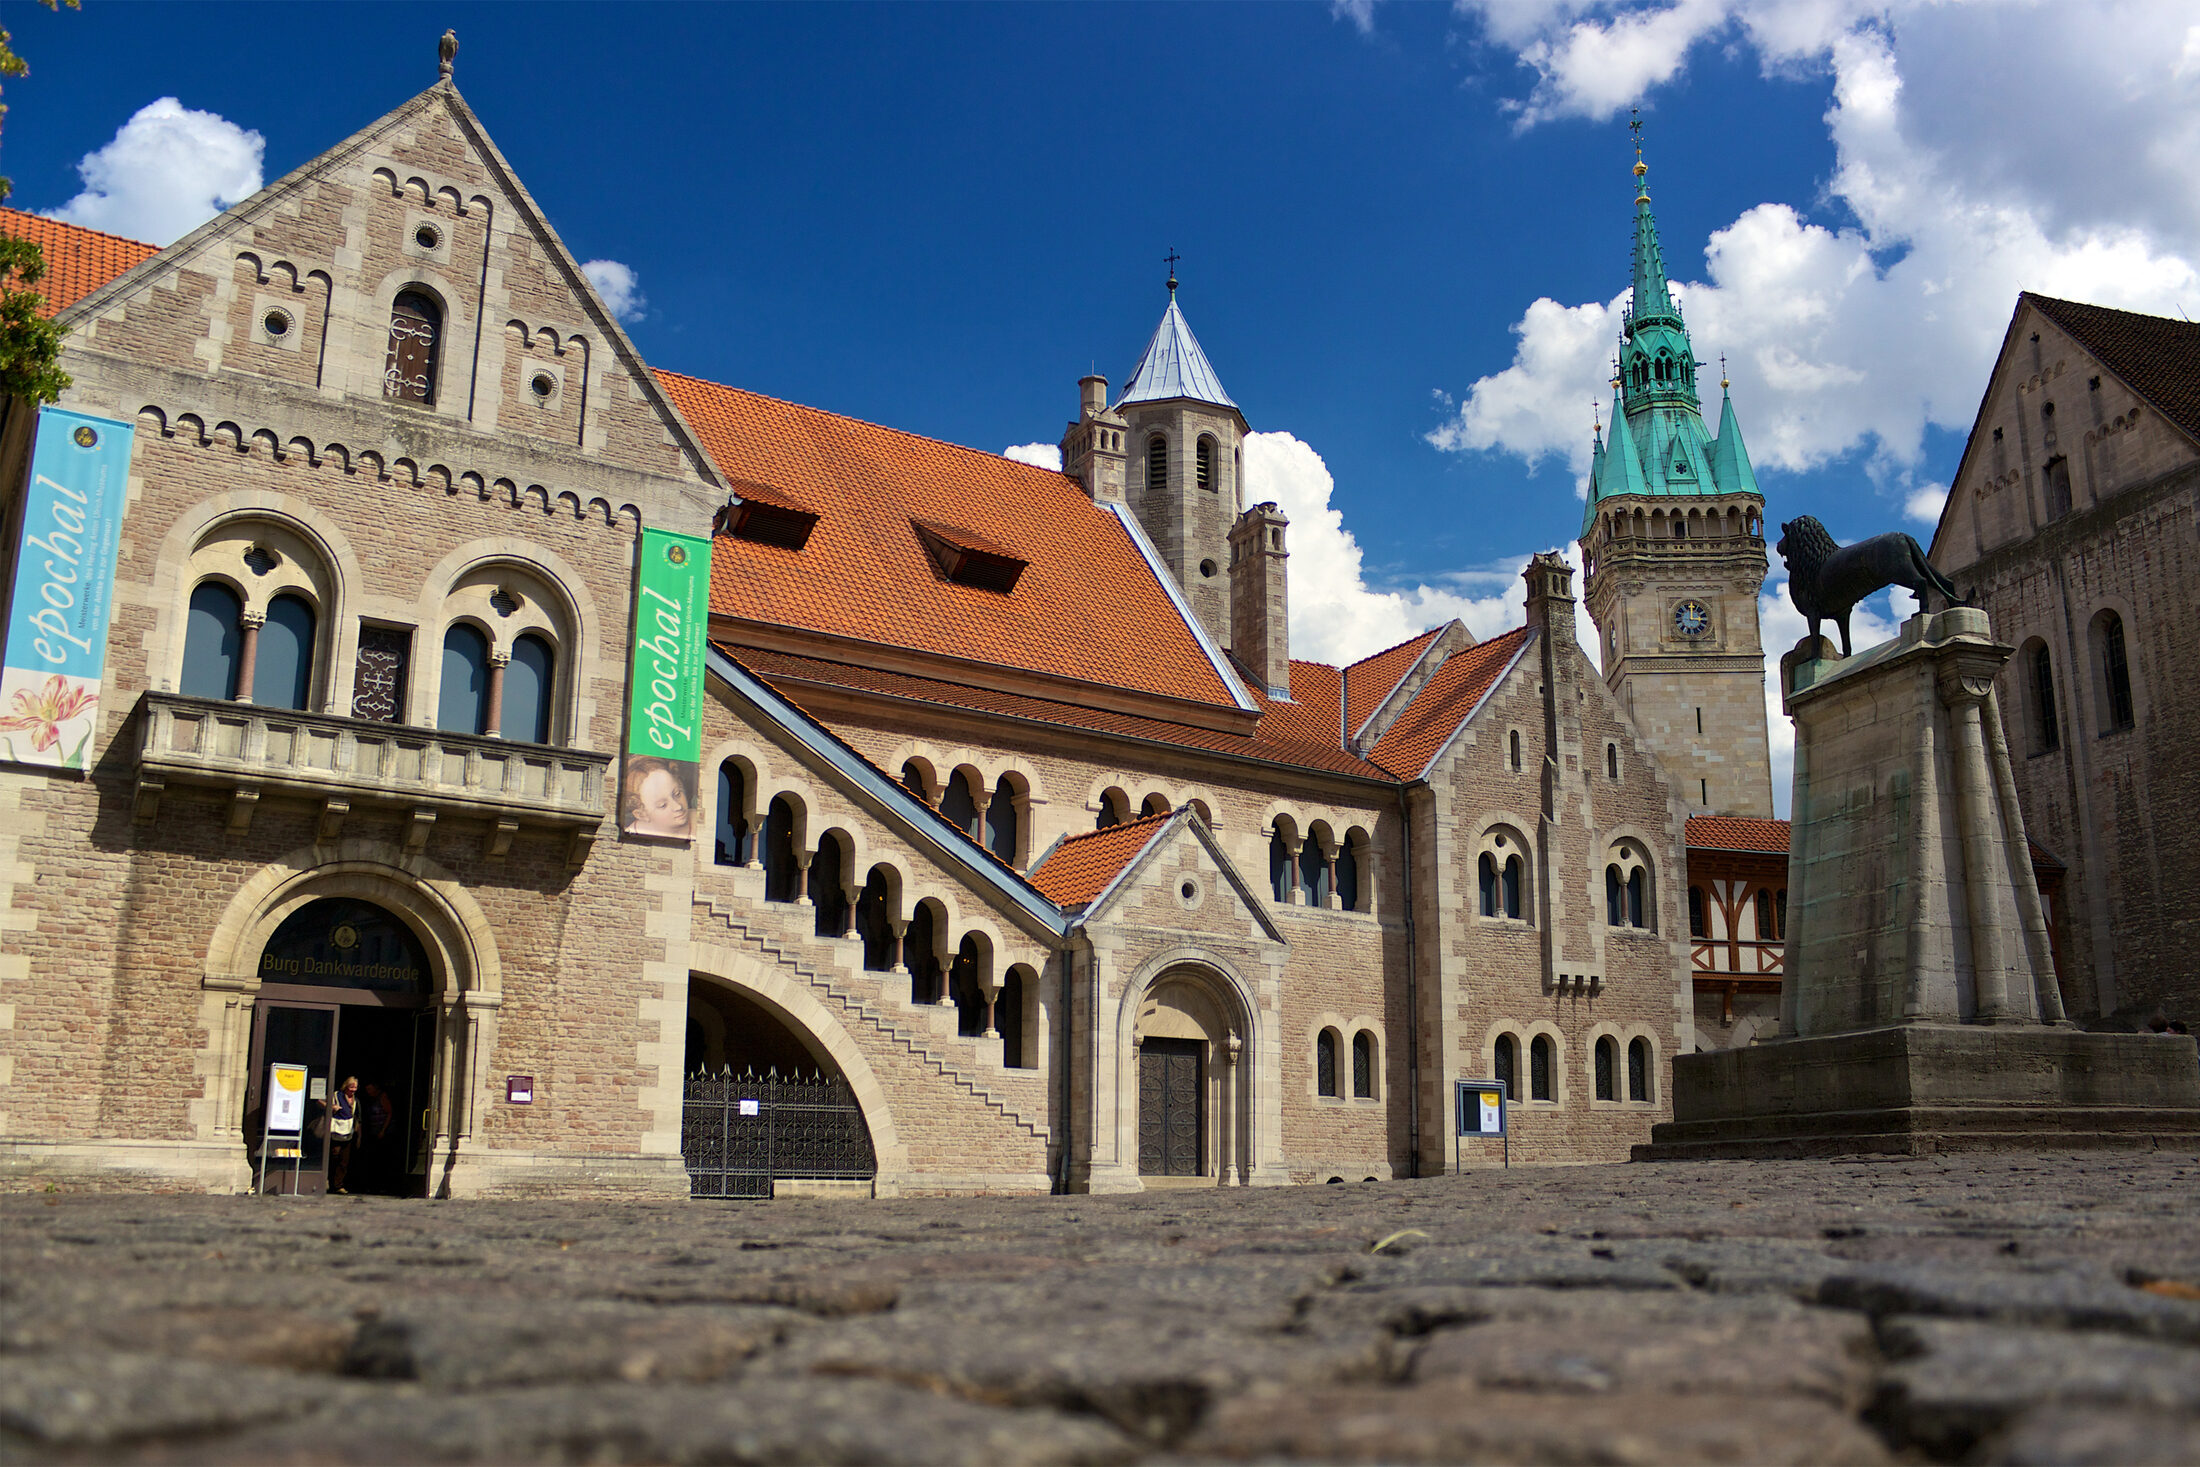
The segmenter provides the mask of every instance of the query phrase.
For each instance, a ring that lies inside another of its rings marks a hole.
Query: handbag
[[[350,1140],[353,1136],[357,1117],[330,1117],[328,1121],[330,1139],[341,1141]]]

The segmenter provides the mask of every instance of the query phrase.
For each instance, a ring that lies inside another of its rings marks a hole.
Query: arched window
[[[1013,865],[1018,856],[1019,825],[1016,804],[1016,791],[1005,774],[997,783],[985,815],[985,845],[990,852],[1003,861]]]
[[[1594,1077],[1596,1098],[1605,1102],[1619,1099],[1617,1073],[1618,1047],[1616,1041],[1608,1035],[1597,1040],[1594,1051]]]
[[[1531,1098],[1540,1101],[1555,1100],[1555,1044],[1549,1035],[1537,1035],[1530,1044]]]
[[[430,298],[417,290],[398,293],[392,305],[385,370],[385,396],[391,399],[428,405],[435,401],[436,379],[443,320],[441,308]]]
[[[1480,904],[1480,916],[1495,917],[1500,914],[1500,885],[1496,861],[1492,853],[1484,852],[1479,856],[1478,865]]]
[[[745,773],[730,759],[721,764],[719,773],[714,860],[716,864],[738,866],[746,864],[748,833],[745,817],[747,794]]]
[[[1157,491],[1166,488],[1168,473],[1168,447],[1165,438],[1157,434],[1149,439],[1147,451],[1147,474],[1146,483],[1149,491]]]
[[[2059,748],[2059,722],[2054,687],[2051,654],[2043,642],[2035,645],[2030,660],[2033,748],[2035,752],[2050,752]]]
[[[1157,792],[1148,795],[1141,804],[1140,817],[1146,818],[1169,813],[1170,806],[1166,797]]]
[[[1705,893],[1701,887],[1692,885],[1688,889],[1688,915],[1690,936],[1702,940],[1708,936],[1707,915]]]
[[[863,943],[863,966],[866,971],[889,972],[894,965],[894,938],[889,909],[891,889],[884,869],[873,868],[858,899],[856,915],[856,926]]]
[[[1517,1062],[1517,1041],[1511,1034],[1500,1034],[1493,1045],[1493,1076],[1503,1087],[1508,1101],[1519,1099],[1516,1084]]]
[[[1305,893],[1306,906],[1325,907],[1330,893],[1329,870],[1320,841],[1310,834],[1302,844],[1298,864],[1301,885]]]
[[[179,687],[184,696],[224,700],[236,697],[241,632],[242,602],[225,584],[210,580],[197,586],[190,597],[184,655]]]
[[[1002,982],[995,1003],[995,1026],[1003,1044],[1003,1064],[1005,1068],[1018,1069],[1027,1068],[1024,1057],[1025,1003],[1025,987],[1021,970],[1012,969]]]
[[[543,637],[530,633],[519,636],[514,642],[502,689],[501,728],[504,738],[540,744],[550,743],[555,664],[555,652]]]
[[[1517,854],[1506,858],[1501,875],[1503,913],[1507,918],[1518,920],[1523,917],[1524,862]]]
[[[1645,895],[1646,882],[1643,868],[1637,867],[1630,871],[1627,881],[1627,925],[1639,929],[1646,927]]]
[[[1355,844],[1349,837],[1339,845],[1335,867],[1337,892],[1340,908],[1349,911],[1361,911],[1358,863]]]
[[[966,771],[956,770],[949,774],[939,808],[942,816],[967,834],[975,836],[979,833],[977,804],[974,791]]]
[[[1756,939],[1760,941],[1777,941],[1782,936],[1776,918],[1775,905],[1772,890],[1760,887],[1755,896]]]
[[[1628,1100],[1646,1103],[1653,1098],[1651,1091],[1651,1044],[1646,1038],[1637,1037],[1630,1042],[1628,1053]]]
[[[815,912],[814,935],[821,937],[841,937],[847,930],[849,913],[844,877],[844,858],[840,840],[828,832],[820,841],[807,873],[807,884]]]
[[[921,800],[929,803],[931,798],[923,768],[915,761],[906,761],[902,768],[900,780],[904,788]]]
[[[765,900],[784,903],[793,902],[800,896],[800,871],[796,860],[794,818],[792,807],[784,797],[774,797],[767,810],[763,835],[765,875]]]
[[[974,935],[965,935],[949,968],[947,996],[951,998],[957,1010],[957,1033],[965,1037],[976,1037],[984,1034],[988,1017],[980,971],[982,955],[979,939]]]
[[[1270,875],[1274,898],[1278,903],[1288,902],[1295,887],[1296,868],[1281,824],[1273,829],[1270,847]]]
[[[1335,1031],[1325,1028],[1317,1035],[1316,1050],[1316,1072],[1317,1094],[1324,1097],[1335,1097],[1339,1096],[1338,1081],[1338,1037]]]
[[[941,994],[944,974],[938,954],[938,932],[935,906],[928,900],[919,903],[910,918],[904,936],[903,959],[911,979],[911,1001],[920,1004],[936,1002]]]
[[[1126,822],[1128,809],[1128,796],[1118,789],[1112,787],[1102,793],[1100,800],[1100,806],[1096,819],[1096,829],[1106,829]]]
[[[317,617],[311,604],[298,595],[280,595],[271,600],[259,637],[251,698],[257,705],[302,710],[309,707],[313,675]]]
[[[1625,882],[1618,864],[1612,864],[1606,868],[1607,924],[1616,927],[1625,925]]]
[[[1373,1036],[1367,1031],[1355,1033],[1352,1044],[1352,1093],[1355,1098],[1374,1098],[1374,1082],[1375,1060]]]
[[[2051,521],[2068,515],[2073,507],[2069,463],[2066,457],[2058,456],[2047,461],[2043,471],[2046,517]]]
[[[2136,724],[2124,628],[2119,615],[2113,611],[2105,611],[2097,618],[2098,635],[2107,727],[2111,731],[2129,730]]]
[[[1777,890],[1774,901],[1775,919],[1775,931],[1784,938],[1786,924],[1788,892],[1783,888]]]
[[[1650,905],[1647,870],[1642,855],[1629,844],[1614,847],[1614,859],[1606,870],[1607,924],[1613,927],[1647,928]]]
[[[1616,781],[1619,777],[1619,757],[1616,743],[1607,743],[1606,757],[1608,779]]]
[[[479,734],[486,729],[489,646],[487,637],[470,623],[454,623],[445,635],[436,728],[448,732]]]
[[[1516,773],[1522,770],[1522,754],[1520,734],[1518,730],[1511,730],[1508,735],[1509,763],[1510,769]]]
[[[1210,437],[1202,435],[1198,440],[1196,447],[1196,482],[1199,489],[1212,491],[1217,488],[1214,475],[1216,442]]]

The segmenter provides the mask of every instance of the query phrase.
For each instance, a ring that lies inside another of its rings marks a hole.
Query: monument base
[[[1890,1153],[1914,1156],[1958,1149],[2053,1149],[2172,1146],[2200,1150],[2200,1053],[2190,1037],[2082,1032],[2062,1027],[1913,1024],[1792,1039],[1676,1057],[1671,1080],[1675,1120],[1654,1126],[1650,1143],[1632,1149],[1636,1161]]]

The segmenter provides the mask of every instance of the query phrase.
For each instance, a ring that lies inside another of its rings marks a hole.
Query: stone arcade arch
[[[1173,952],[1153,958],[1126,988],[1118,1014],[1114,1153],[1118,1186],[1245,1185],[1271,1180],[1280,1095],[1275,1084],[1275,1035],[1244,980],[1204,953]]]

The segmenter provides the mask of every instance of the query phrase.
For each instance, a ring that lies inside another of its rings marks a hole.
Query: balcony
[[[321,806],[317,840],[337,840],[352,809],[400,809],[410,814],[403,842],[408,850],[421,850],[440,819],[455,817],[487,824],[485,855],[501,859],[522,827],[565,834],[569,867],[582,864],[603,821],[608,754],[515,742],[345,717],[148,692],[143,698],[135,819],[142,824],[157,819],[161,795],[170,782],[229,791],[228,829],[237,834],[247,829],[262,793],[311,801]]]

